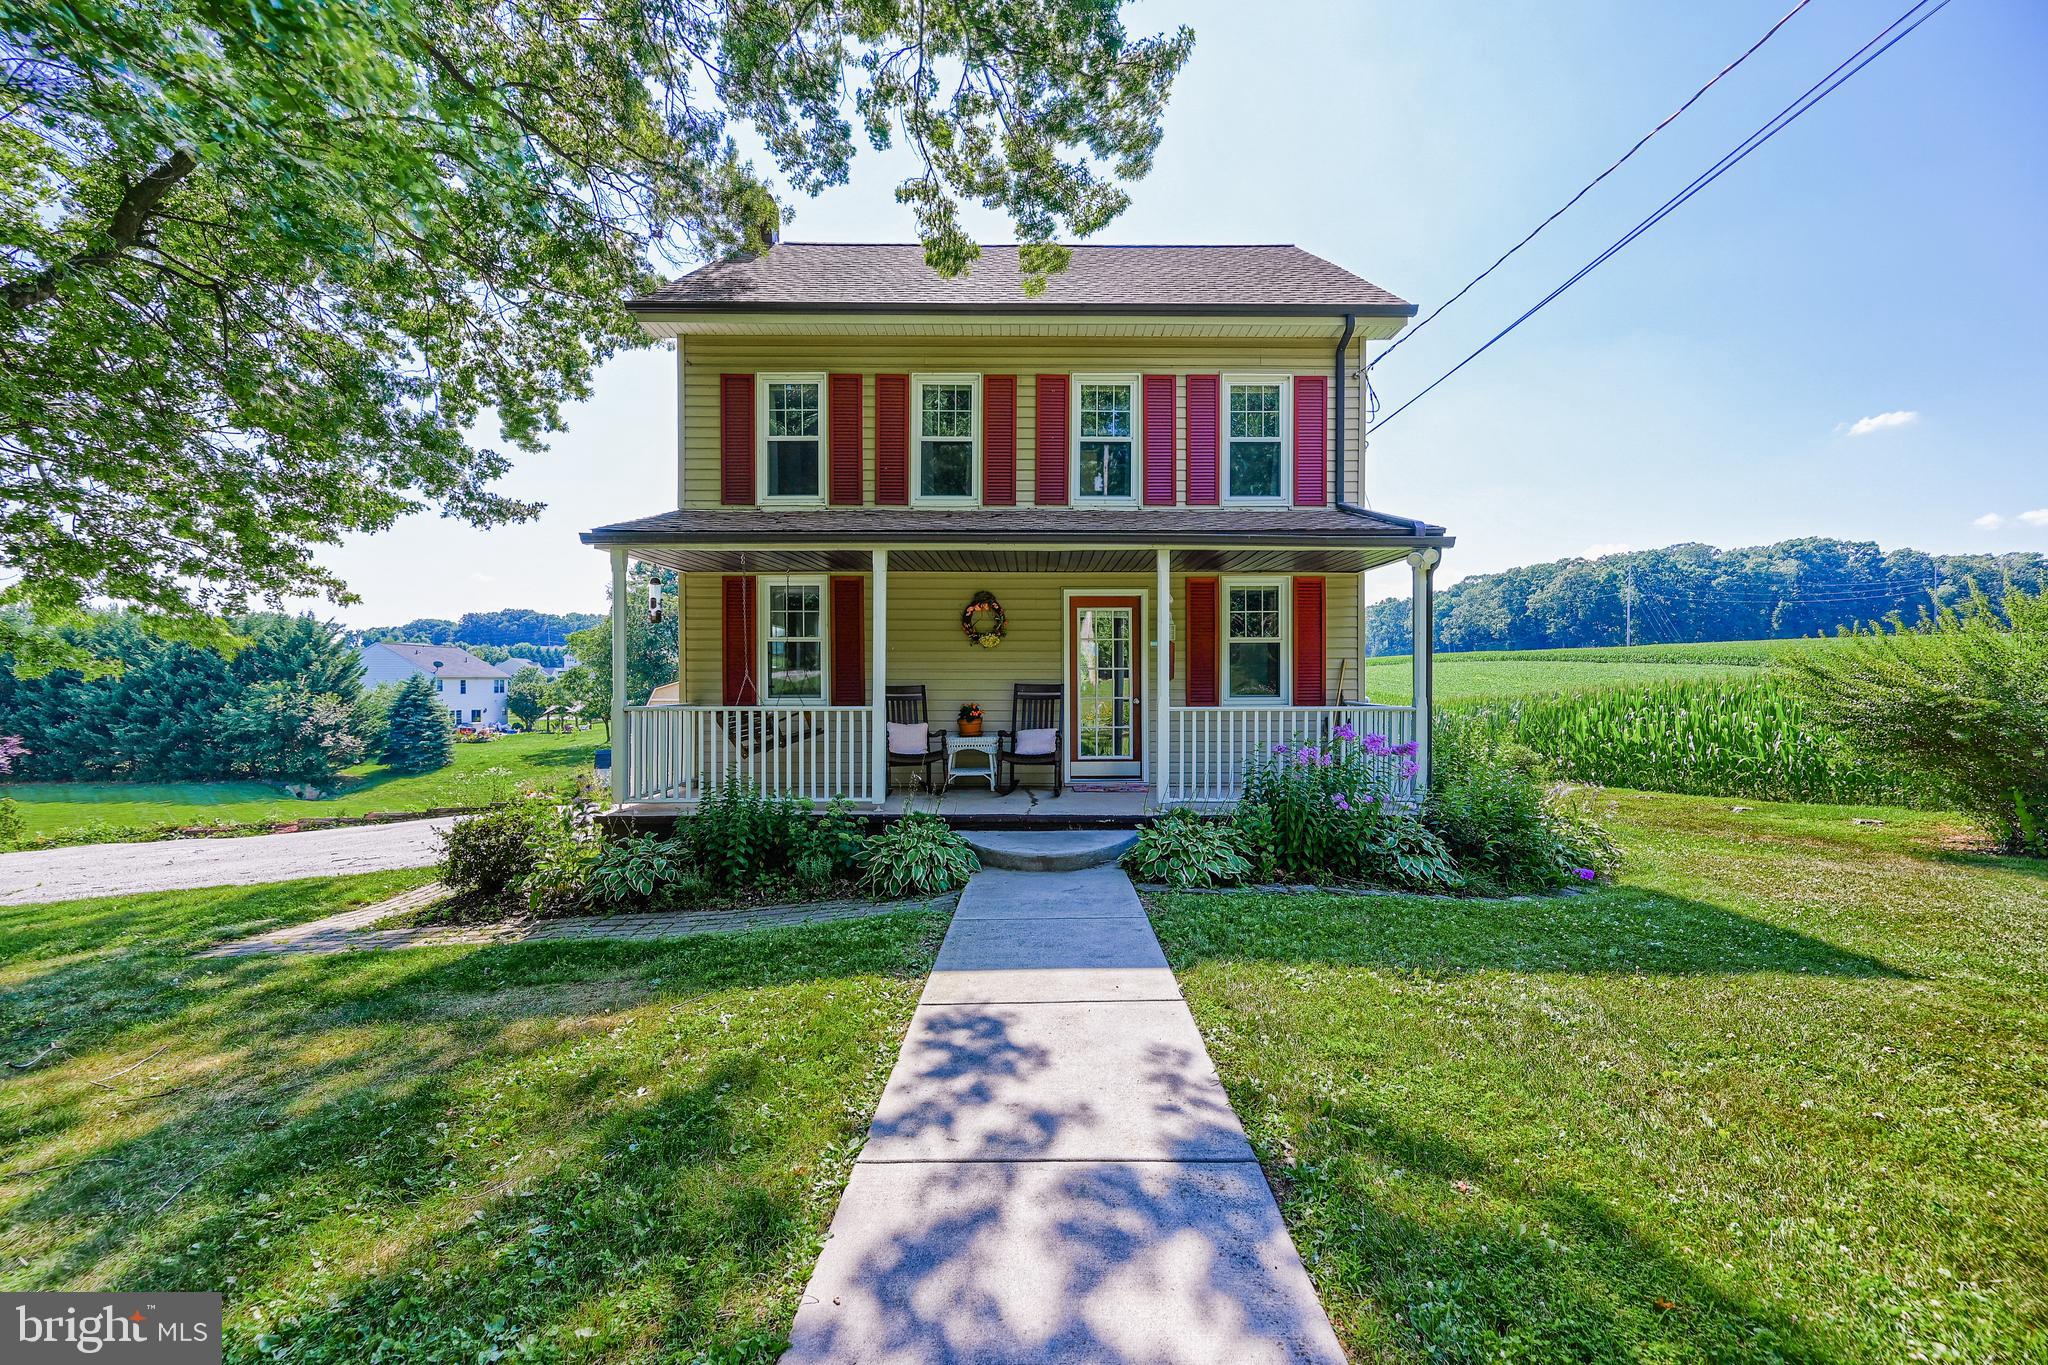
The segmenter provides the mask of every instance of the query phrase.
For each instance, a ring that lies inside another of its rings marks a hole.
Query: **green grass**
[[[1826,647],[1827,641],[1785,640],[1498,652],[1440,653],[1436,660],[1436,694],[1440,705],[1575,693],[1604,688],[1674,681],[1701,682],[1742,680],[1756,677],[1771,661],[1793,651]],[[1364,674],[1366,695],[1375,702],[1406,705],[1412,698],[1412,666],[1408,656],[1389,656],[1368,661]]]
[[[0,1047],[16,1062],[62,1047],[0,1083],[0,1287],[224,1290],[228,1361],[769,1361],[775,1357],[936,948],[944,916],[913,914],[662,944],[543,944],[204,961],[189,955],[205,945],[383,897],[432,874],[408,873],[0,909]]]
[[[1613,824],[1631,859],[1618,886],[1554,901],[1451,902],[1395,897],[1165,897],[1154,918],[1239,1114],[1244,1118],[1339,1332],[1357,1361],[2030,1361],[2048,1359],[2048,1019],[2048,864],[1968,854],[1947,818],[1898,810],[1765,805],[1737,815],[1722,800],[1616,793]]]
[[[375,763],[347,769],[326,799],[308,802],[285,794],[281,784],[248,781],[167,783],[47,782],[0,784],[0,793],[19,804],[28,837],[77,841],[128,836],[148,830],[206,824],[240,824],[489,804],[530,785],[557,783],[588,768],[600,739],[597,731],[578,734],[528,734],[508,736],[483,744],[457,744],[453,764],[432,774],[402,775]]]

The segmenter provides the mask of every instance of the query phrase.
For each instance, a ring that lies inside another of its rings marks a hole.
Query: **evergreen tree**
[[[446,766],[454,759],[454,720],[426,677],[417,675],[406,681],[392,701],[383,755],[386,765],[402,773],[426,773]]]

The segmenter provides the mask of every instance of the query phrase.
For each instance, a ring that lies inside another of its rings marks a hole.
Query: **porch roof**
[[[1444,527],[1414,519],[1349,507],[992,507],[936,508],[863,506],[811,508],[720,507],[682,509],[596,528],[581,535],[586,544],[629,551],[636,559],[685,572],[859,572],[869,567],[869,549],[890,548],[892,568],[907,572],[988,571],[1013,572],[1142,572],[1151,570],[1156,548],[1170,549],[1176,572],[1356,572],[1393,562],[1414,549],[1454,544]]]

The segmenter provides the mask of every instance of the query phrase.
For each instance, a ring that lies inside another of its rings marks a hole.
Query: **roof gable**
[[[926,265],[922,246],[914,244],[788,243],[755,255],[711,263],[628,303],[642,312],[702,310],[1055,313],[1082,311],[1255,313],[1316,312],[1409,317],[1416,307],[1332,263],[1292,245],[1192,246],[1075,246],[1069,269],[1051,277],[1042,295],[1025,296],[1017,246],[988,246],[966,276],[948,280]]]
[[[494,677],[509,676],[504,669],[478,657],[460,646],[378,642],[365,649],[384,648],[429,676],[468,677]]]

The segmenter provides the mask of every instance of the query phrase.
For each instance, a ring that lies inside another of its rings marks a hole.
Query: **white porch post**
[[[627,551],[615,548],[611,551],[612,571],[611,614],[611,693],[610,730],[612,754],[612,795],[615,803],[622,803],[630,790],[630,746],[625,729],[627,637],[627,615],[626,611],[628,566]]]
[[[888,550],[877,548],[872,551],[872,584],[873,610],[872,649],[871,782],[874,803],[879,806],[886,802],[888,791],[888,743],[886,697],[887,675],[887,600]]]
[[[1156,802],[1163,807],[1168,798],[1170,758],[1170,716],[1172,606],[1171,587],[1171,552],[1164,547],[1155,550],[1156,569],[1155,648],[1157,682],[1152,700],[1156,711],[1154,767]]]
[[[1433,572],[1442,555],[1435,548],[1412,552],[1406,557],[1412,573],[1411,604],[1411,629],[1412,693],[1416,732],[1417,792],[1426,791],[1430,779],[1433,701]]]

